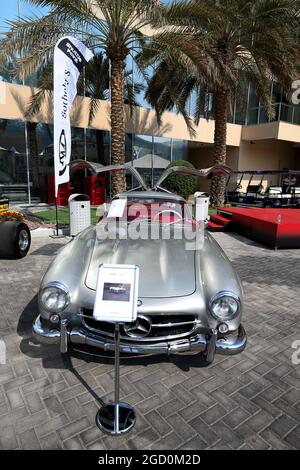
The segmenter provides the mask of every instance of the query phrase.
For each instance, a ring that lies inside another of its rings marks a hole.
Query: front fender
[[[229,326],[230,331],[234,331],[238,329],[241,322],[243,307],[243,288],[238,275],[232,264],[222,249],[212,236],[207,231],[205,234],[205,240],[202,249],[196,252],[198,281],[198,288],[201,289],[207,306],[207,314],[209,317],[209,323],[211,327],[216,327],[218,323],[210,314],[208,308],[209,302],[214,295],[221,291],[229,291],[239,297],[241,303],[238,316],[233,320],[227,322]]]
[[[85,285],[85,279],[93,251],[96,238],[96,229],[92,226],[83,231],[65,246],[61,249],[48,268],[42,279],[40,287],[41,289],[51,282],[58,281],[64,284],[67,288],[71,296],[70,309],[66,308],[61,315],[62,317],[70,313],[74,313],[80,309],[83,305],[83,298],[88,305],[93,304],[94,292],[90,291]],[[39,302],[39,309],[42,317],[48,320],[50,313],[44,310]]]

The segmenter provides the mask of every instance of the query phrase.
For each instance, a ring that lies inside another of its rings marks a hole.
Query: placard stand
[[[134,427],[136,419],[134,409],[129,404],[119,401],[120,381],[119,382],[120,372],[120,324],[115,322],[115,330],[114,334],[115,344],[115,401],[103,406],[97,413],[96,418],[96,425],[104,432],[111,435],[119,435],[128,432]]]

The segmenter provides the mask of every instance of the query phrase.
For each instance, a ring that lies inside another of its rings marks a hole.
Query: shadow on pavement
[[[32,335],[32,325],[37,315],[38,310],[37,295],[27,305],[20,316],[17,328],[17,332],[22,338],[20,345],[20,350],[25,356],[36,359],[41,358],[43,369],[67,370],[71,372],[77,380],[102,408],[105,403],[74,365],[73,358],[79,366],[78,360],[87,363],[110,364],[113,372],[114,358],[113,354],[105,354],[104,352],[89,348],[80,349],[71,347],[66,355],[59,352],[59,345],[42,345],[35,340]],[[185,356],[175,356],[157,355],[155,356],[143,356],[121,357],[121,366],[125,365],[141,367],[147,367],[147,365],[168,362],[174,364],[183,371],[187,371],[191,368],[198,368],[206,366],[204,358],[197,355]]]
[[[26,338],[31,337],[32,324],[37,316],[38,308],[38,304],[37,295],[35,295],[27,305],[21,314],[21,315],[19,319],[17,327],[17,331],[18,335]]]
[[[48,243],[50,244],[46,244],[39,248],[33,251],[30,251],[29,256],[43,255],[44,256],[55,256],[61,248],[65,246],[67,244],[65,243]]]
[[[231,238],[232,238],[244,244],[245,245],[254,246],[255,248],[274,252],[274,248],[270,247],[272,246],[265,245],[253,240],[235,232],[233,232],[227,231],[226,234],[227,235]]]
[[[90,386],[86,381],[74,367],[72,362],[72,358],[70,354],[62,354],[62,359],[66,369],[73,373],[73,374],[77,379],[101,406],[105,406],[105,403]]]

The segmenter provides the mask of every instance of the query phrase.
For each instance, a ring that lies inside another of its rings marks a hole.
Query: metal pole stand
[[[50,235],[50,238],[65,238],[65,235],[59,235],[59,230],[58,217],[58,213],[57,196],[55,199],[56,221],[56,234],[54,235]]]
[[[125,433],[129,431],[134,427],[136,419],[134,409],[129,404],[119,401],[119,391],[120,385],[119,380],[120,358],[120,324],[116,322],[115,327],[115,401],[103,406],[96,414],[96,425],[104,432],[111,435],[117,435]]]

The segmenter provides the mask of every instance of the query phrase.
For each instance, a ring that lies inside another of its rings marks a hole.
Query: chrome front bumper
[[[225,355],[234,355],[243,351],[246,345],[247,339],[245,331],[241,324],[237,336],[233,342],[227,341],[217,339],[217,331],[212,328],[210,337],[208,338],[203,334],[196,334],[188,339],[175,340],[168,342],[160,342],[152,344],[121,343],[120,349],[122,353],[143,354],[174,354],[200,352],[206,353],[206,358],[210,363],[213,359],[216,352]],[[60,330],[47,328],[42,325],[41,318],[39,315],[35,321],[33,327],[33,335],[38,342],[49,344],[60,344],[60,351],[63,353],[67,352],[68,344],[79,344],[91,346],[107,351],[114,351],[114,341],[91,333],[78,327],[70,328],[66,320],[61,321]]]

